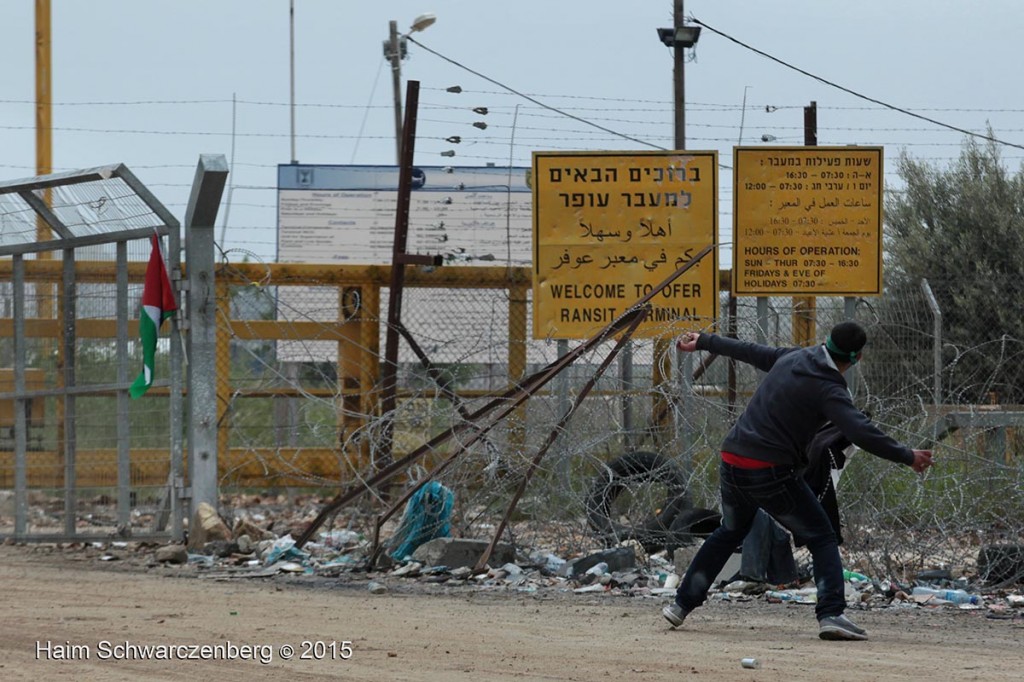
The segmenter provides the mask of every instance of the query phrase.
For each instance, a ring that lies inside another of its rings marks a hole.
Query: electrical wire
[[[359,146],[362,139],[365,127],[371,107],[372,103],[378,84],[385,60],[382,58],[379,64],[378,70],[374,80],[370,95],[364,113],[353,149],[352,155],[350,159],[350,163],[354,163]]]
[[[672,103],[659,100],[640,100],[629,98],[601,97],[597,96],[532,93],[526,93],[527,96],[554,99],[574,99],[601,102],[621,102],[633,105],[647,103],[661,106],[656,107],[640,108],[634,106],[617,108],[604,106],[596,107],[574,107],[578,111],[611,111],[653,113],[672,111]],[[229,104],[234,100],[228,99],[194,100],[52,101],[50,106],[113,106],[164,105]],[[916,111],[956,113],[1024,113],[1022,108],[921,107],[919,107]],[[687,101],[687,109],[705,109],[709,111],[739,111],[742,105],[727,103],[715,103]],[[851,111],[876,111],[895,108],[880,102],[880,107],[850,106],[834,106],[819,104],[818,110]],[[294,107],[352,109],[364,109],[366,105],[329,103],[306,103],[296,102]],[[288,102],[280,102],[237,99],[237,104],[256,106],[287,107],[293,105]],[[762,105],[747,105],[751,109],[762,109],[769,105],[772,111],[787,109],[802,109],[805,104]],[[13,104],[35,106],[39,103],[34,100],[8,99],[0,98],[0,105]],[[509,91],[464,90],[463,94],[498,95],[509,95]],[[458,105],[421,103],[420,108],[441,108],[462,109]],[[373,105],[371,109],[391,109],[391,105]],[[447,92],[442,88],[424,88],[420,89]],[[902,113],[908,113],[897,108]]]
[[[863,94],[807,71],[750,45],[709,25],[695,17],[690,16],[691,21],[724,38],[742,47],[801,74],[863,100],[868,101],[888,109],[973,137],[999,144],[1024,150],[1024,145],[1013,143],[988,135],[981,134],[940,121]]]
[[[668,150],[664,147],[618,132],[549,105],[504,84],[464,65],[428,47],[408,35],[407,39],[428,52],[458,67],[533,103],[544,108],[616,136],[663,151]]]

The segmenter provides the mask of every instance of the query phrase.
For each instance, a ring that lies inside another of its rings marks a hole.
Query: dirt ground
[[[466,586],[423,584],[385,576],[354,575],[336,579],[309,576],[236,579],[201,578],[194,567],[146,567],[125,562],[100,562],[94,555],[26,546],[0,546],[3,616],[0,620],[0,680],[254,680],[258,679],[433,680],[850,680],[1024,680],[1024,617],[990,618],[988,610],[890,608],[850,612],[872,635],[868,642],[836,643],[817,639],[812,606],[714,600],[690,617],[683,629],[671,631],[658,613],[666,598],[636,598],[551,591],[528,594]],[[388,584],[387,593],[374,595],[367,590],[369,578]],[[757,658],[759,669],[742,668],[743,658]]]

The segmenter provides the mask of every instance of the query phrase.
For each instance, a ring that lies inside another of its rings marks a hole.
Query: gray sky
[[[288,0],[89,0],[52,0],[54,166],[58,171],[123,161],[181,217],[199,153],[234,154],[232,203],[225,245],[272,259],[276,241],[276,165],[290,161]],[[573,115],[659,147],[672,147],[672,61],[654,29],[671,25],[672,0],[522,0],[512,3],[477,0],[295,0],[297,159],[318,164],[392,164],[395,152],[391,78],[381,50],[391,18],[404,30],[423,12],[435,12],[438,21],[415,39],[471,69]],[[686,0],[686,13],[741,41],[846,88],[958,127],[983,132],[990,123],[999,139],[1024,145],[1024,93],[1015,78],[1024,8],[1019,0],[955,3],[944,0],[863,0],[856,2],[809,0]],[[942,165],[957,156],[965,135],[872,104],[807,77],[705,30],[686,70],[687,147],[719,151],[721,164],[731,167],[734,144],[760,145],[762,135],[774,136],[779,144],[803,144],[803,106],[818,102],[819,145],[885,145],[887,181],[896,184],[895,161],[901,151]],[[529,165],[532,150],[651,149],[554,113],[410,44],[401,76],[421,82],[416,164]],[[0,179],[34,176],[34,1],[2,0],[0,18]],[[720,195],[722,242],[731,240],[731,174],[723,168]],[[1004,147],[1006,165],[1018,169],[1024,150]],[[444,89],[457,83],[464,91],[453,95]],[[489,123],[485,131],[471,126],[478,119]],[[472,112],[474,107],[488,107],[486,118]],[[439,155],[450,148],[457,153],[450,161]],[[444,141],[460,135],[461,145]]]

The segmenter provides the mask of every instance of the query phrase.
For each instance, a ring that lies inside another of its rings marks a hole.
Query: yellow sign
[[[734,211],[733,292],[737,295],[880,295],[882,290],[882,230],[883,152],[881,147],[738,147],[734,148]]]
[[[676,151],[668,152],[533,152],[534,235],[533,338],[587,339],[624,312],[706,246],[717,243],[717,151]],[[705,328],[716,320],[718,307],[717,249],[651,299],[652,315],[637,331],[636,337],[652,337]]]

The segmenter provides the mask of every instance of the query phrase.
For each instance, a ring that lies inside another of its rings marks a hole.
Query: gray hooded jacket
[[[827,421],[831,421],[853,443],[865,451],[893,462],[911,465],[914,460],[913,452],[880,431],[853,403],[843,375],[828,363],[822,346],[803,348],[777,348],[701,333],[696,348],[736,359],[767,372],[743,413],[723,441],[722,450],[741,456],[785,466],[806,467],[806,450],[816,432]]]

